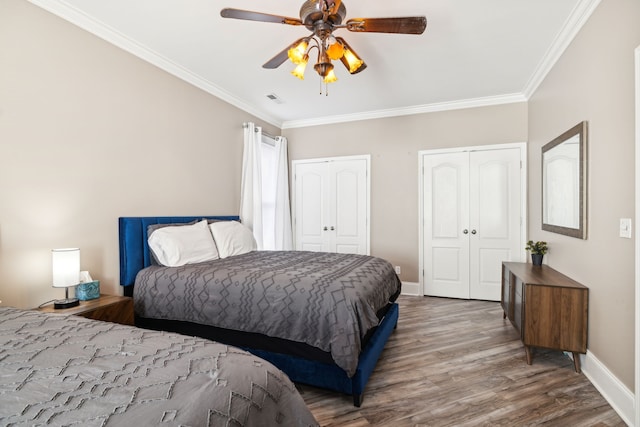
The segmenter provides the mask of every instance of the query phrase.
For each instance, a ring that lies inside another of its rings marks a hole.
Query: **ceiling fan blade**
[[[278,67],[285,62],[288,58],[288,54],[289,46],[282,51],[277,54],[263,65],[262,67],[266,69],[274,69]]]
[[[243,10],[230,8],[223,8],[220,13],[222,17],[227,18],[255,21],[286,24],[291,25],[302,25],[302,21],[300,19],[257,12]]]
[[[293,47],[299,44],[303,40],[308,37],[304,37],[297,40],[293,43],[277,54],[263,65],[262,67],[266,69],[274,69],[278,67],[285,62],[288,58],[288,50]]]
[[[421,34],[425,31],[427,23],[425,16],[417,16],[413,17],[376,18],[356,18],[348,20],[345,27],[350,31],[355,32],[367,32],[390,33],[413,34]]]

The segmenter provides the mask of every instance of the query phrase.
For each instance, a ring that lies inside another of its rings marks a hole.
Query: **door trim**
[[[640,232],[639,228],[640,222],[640,45],[635,50],[635,104],[636,108],[635,125],[635,332],[635,416],[634,425],[640,427]]]
[[[418,217],[419,243],[419,294],[424,296],[424,230],[424,159],[424,155],[461,152],[484,151],[514,148],[520,149],[521,173],[521,194],[522,198],[521,207],[521,241],[525,242],[527,230],[527,202],[528,198],[527,187],[527,146],[526,142],[517,142],[515,143],[496,144],[480,146],[473,146],[439,149],[422,150],[418,151],[418,168],[419,213]],[[524,259],[525,252],[524,245],[521,250],[522,259]]]

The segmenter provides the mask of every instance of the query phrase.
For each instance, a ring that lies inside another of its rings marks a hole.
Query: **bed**
[[[125,294],[134,296],[137,325],[154,329],[170,330],[195,335],[238,346],[271,362],[286,373],[294,381],[352,395],[355,406],[360,406],[365,386],[389,337],[398,323],[399,310],[395,300],[400,292],[401,284],[390,263],[378,258],[359,255],[312,253],[301,251],[257,251],[210,262],[216,266],[198,264],[174,268],[153,265],[153,256],[148,247],[148,227],[157,224],[184,224],[205,219],[209,221],[238,221],[237,217],[194,216],[190,217],[123,217],[119,219],[120,265],[121,283],[125,288]],[[290,310],[287,316],[271,319],[269,311],[286,311],[287,306]],[[301,332],[305,328],[320,332],[321,337]],[[216,281],[227,285],[220,288],[205,287]],[[291,294],[305,294],[302,301],[291,299]],[[205,309],[193,304],[195,300],[207,302]],[[181,276],[185,281],[180,284],[173,283],[173,278]],[[349,298],[356,293],[363,302],[354,302]],[[250,322],[249,326],[237,326],[242,321]],[[222,318],[214,322],[208,318],[214,316]],[[294,335],[280,335],[282,329]],[[380,283],[369,283],[375,276]],[[230,270],[225,277],[217,275]],[[246,264],[235,265],[236,259]],[[253,301],[255,306],[244,308]],[[309,278],[311,283],[301,284]]]
[[[236,348],[204,339],[99,321],[76,316],[0,307],[0,424],[15,426],[59,425],[98,426],[159,426],[224,426],[231,425],[254,426],[314,426],[318,425],[291,381],[277,368],[252,354]]]

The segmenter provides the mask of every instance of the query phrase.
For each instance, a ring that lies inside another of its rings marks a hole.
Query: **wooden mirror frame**
[[[587,133],[587,121],[583,121],[542,147],[542,156],[541,160],[542,176],[542,229],[547,231],[582,239],[587,239]],[[578,226],[575,228],[546,222],[545,210],[548,206],[547,195],[547,171],[544,154],[563,143],[577,136],[578,140],[579,153],[577,177],[578,183],[578,216],[577,220]]]

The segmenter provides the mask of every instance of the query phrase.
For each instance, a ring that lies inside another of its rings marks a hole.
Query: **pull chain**
[[[321,95],[323,94],[322,87],[323,82],[324,81],[320,80],[320,88],[319,95]],[[325,83],[325,96],[328,96],[328,83]]]

